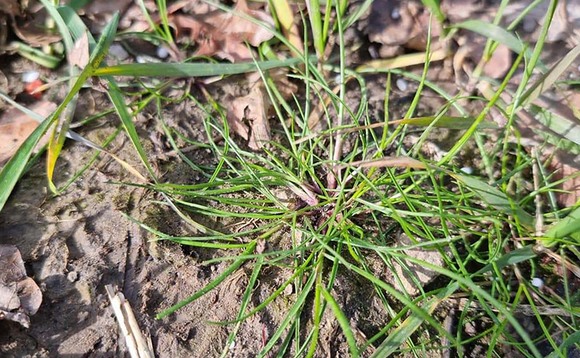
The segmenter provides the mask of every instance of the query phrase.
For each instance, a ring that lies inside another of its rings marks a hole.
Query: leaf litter
[[[256,47],[273,37],[272,31],[274,22],[271,16],[263,10],[252,9],[245,0],[239,0],[231,12],[225,12],[220,9],[213,9],[208,12],[203,11],[206,7],[201,7],[201,12],[194,11],[186,14],[170,14],[169,21],[174,27],[178,35],[178,39],[185,36],[190,40],[196,42],[198,47],[193,56],[214,56],[234,62],[251,61],[256,57],[247,44]],[[247,17],[255,19],[251,22]]]

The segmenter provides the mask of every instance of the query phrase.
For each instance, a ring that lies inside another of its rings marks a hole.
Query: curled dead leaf
[[[235,133],[248,141],[248,145],[251,149],[256,150],[261,149],[270,139],[270,127],[268,121],[267,114],[269,103],[262,87],[260,83],[256,83],[251,89],[248,95],[234,99],[227,116],[229,125]]]

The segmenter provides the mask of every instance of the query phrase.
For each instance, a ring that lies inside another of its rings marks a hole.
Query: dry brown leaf
[[[14,108],[5,111],[0,118],[0,166],[4,165],[5,162],[9,160],[19,147],[34,130],[39,123],[25,114]],[[30,107],[30,109],[43,117],[50,115],[56,108],[56,104],[49,101],[39,101]],[[46,144],[46,140],[41,140],[39,146]]]
[[[373,2],[369,19],[369,24],[367,29],[369,38],[372,42],[379,43],[387,47],[387,51],[380,50],[382,54],[390,53],[397,54],[396,47],[403,47],[421,51],[425,50],[427,42],[427,37],[429,29],[430,15],[426,9],[416,1],[408,1],[378,0]],[[436,21],[432,21],[431,26],[431,37],[438,37],[441,31],[441,27]],[[432,45],[432,50],[437,48]]]
[[[503,79],[505,75],[512,66],[512,52],[507,46],[503,45],[499,45],[493,53],[491,58],[487,61],[483,69],[485,75],[492,78],[497,79]]]
[[[23,11],[27,14],[27,18],[13,18],[11,22],[14,33],[24,42],[32,46],[44,46],[61,40],[61,36],[55,32],[51,31],[46,27],[47,13],[44,8],[31,5]]]
[[[235,133],[248,141],[248,145],[251,149],[256,150],[261,149],[266,142],[270,140],[270,128],[267,116],[267,112],[269,104],[267,100],[267,96],[264,92],[261,83],[256,83],[251,89],[248,95],[234,99],[232,102],[231,108],[228,112],[228,123]]]
[[[72,50],[68,55],[68,59],[69,65],[75,65],[82,69],[88,64],[89,60],[89,41],[87,32],[85,31],[81,37],[76,41]]]
[[[0,0],[0,12],[9,15],[13,17],[19,15],[20,15],[21,10],[20,5],[18,0]]]
[[[191,40],[196,41],[199,47],[195,54],[199,56],[216,56],[233,62],[250,60],[253,58],[250,50],[247,46],[246,42],[253,46],[257,46],[273,37],[273,32],[235,14],[242,13],[273,26],[273,19],[265,11],[250,9],[245,0],[239,0],[232,13],[227,13],[220,10],[212,11],[205,14],[183,15],[173,15],[170,20],[178,33],[187,32]]]
[[[0,319],[8,319],[19,323],[26,327],[30,326],[29,316],[35,314],[38,310],[42,301],[42,293],[32,278],[27,277],[25,267],[20,253],[17,247],[12,245],[0,245]]]

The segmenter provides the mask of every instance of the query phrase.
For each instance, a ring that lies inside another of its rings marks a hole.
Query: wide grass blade
[[[21,176],[33,151],[40,139],[50,127],[60,116],[82,87],[86,81],[92,74],[95,68],[100,65],[105,56],[118,22],[119,16],[120,15],[116,14],[112,17],[111,21],[104,30],[103,34],[108,34],[112,37],[102,36],[95,50],[91,55],[89,63],[81,73],[68,93],[62,102],[57,108],[54,113],[45,120],[41,124],[22,145],[0,173],[0,210],[2,209],[17,182]],[[52,183],[52,176],[53,170],[51,170],[49,177],[51,188],[56,189]]]
[[[303,46],[302,40],[298,32],[297,27],[294,22],[294,15],[290,5],[287,0],[271,0],[271,9],[279,23],[283,34],[298,52],[296,54],[293,50],[293,55],[297,55],[301,57],[303,54]]]
[[[241,74],[256,71],[258,68],[263,71],[281,67],[287,67],[295,65],[304,61],[304,58],[293,58],[285,60],[260,61],[241,63],[169,63],[123,64],[112,66],[106,66],[97,69],[91,74],[95,76],[136,76],[159,77],[199,77]]]
[[[518,205],[508,198],[506,194],[502,192],[498,189],[476,178],[460,174],[450,172],[449,174],[455,178],[455,179],[469,188],[488,204],[492,207],[506,214],[516,217],[521,224],[527,227],[532,227],[534,220],[533,216],[528,213]]]
[[[551,246],[558,242],[558,240],[570,236],[580,245],[580,207],[574,210],[566,217],[550,228],[548,230],[543,236],[551,240],[543,240],[543,244],[546,246]]]
[[[18,150],[3,168],[0,174],[0,211],[1,211],[9,197],[17,182],[20,178],[34,149],[42,137],[54,122],[54,115],[49,117],[40,124],[23,143]]]

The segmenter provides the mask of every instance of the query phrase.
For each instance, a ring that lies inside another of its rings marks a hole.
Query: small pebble
[[[406,91],[408,87],[408,85],[407,81],[401,78],[400,78],[396,80],[396,84],[397,88],[401,91]]]
[[[284,289],[283,294],[286,296],[290,296],[293,292],[293,286],[294,285],[290,284]]]
[[[126,59],[129,57],[129,53],[124,49],[122,45],[115,43],[109,47],[109,54],[114,57],[121,61]]]
[[[540,278],[534,277],[531,282],[531,283],[534,287],[541,288],[544,286],[544,283],[542,279]]]
[[[460,170],[464,173],[469,175],[473,174],[474,171],[473,168],[465,166],[466,167],[462,167]]]
[[[396,20],[400,18],[400,12],[399,8],[396,8],[392,10],[391,17],[392,19]]]
[[[39,79],[40,75],[38,71],[27,71],[22,74],[22,82],[27,83],[31,83]]]
[[[67,274],[67,278],[70,282],[74,282],[78,280],[79,276],[79,273],[76,271],[72,271]]]
[[[156,52],[157,57],[161,59],[164,59],[168,57],[169,56],[169,52],[168,51],[165,47],[159,46],[158,45]]]

